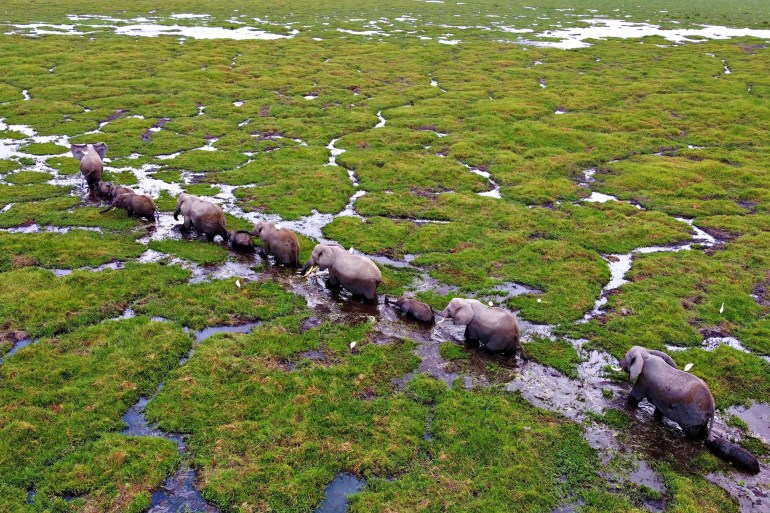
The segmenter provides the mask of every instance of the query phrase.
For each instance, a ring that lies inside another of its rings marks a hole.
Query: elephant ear
[[[648,350],[648,352],[652,355],[658,356],[659,357],[665,361],[668,365],[676,369],[678,369],[678,367],[674,360],[667,354],[661,351],[655,350]]]
[[[629,369],[630,381],[635,383],[643,369],[644,363],[644,357],[641,350],[634,348],[627,357],[629,357],[630,364]]]
[[[80,160],[85,156],[87,148],[87,144],[73,144],[69,147],[74,157]]]
[[[106,155],[107,150],[107,146],[104,142],[101,142],[93,144],[93,146],[95,150],[99,155],[101,159],[104,159]]]
[[[334,251],[329,246],[324,246],[319,250],[318,257],[316,258],[316,262],[321,268],[325,269],[334,265],[335,259]]]
[[[458,306],[452,316],[453,320],[458,324],[463,325],[468,325],[473,321],[474,317],[474,312],[472,306],[468,302],[460,300],[458,302]]]

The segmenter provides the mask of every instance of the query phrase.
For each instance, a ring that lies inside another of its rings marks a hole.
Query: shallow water
[[[348,496],[358,492],[364,487],[365,481],[360,479],[353,475],[348,473],[341,473],[326,487],[324,500],[315,513],[345,513],[348,509]]]

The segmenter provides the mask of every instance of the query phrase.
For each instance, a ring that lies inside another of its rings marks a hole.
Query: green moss
[[[219,193],[220,189],[216,187],[206,184],[192,184],[184,186],[185,193],[192,194],[198,196],[213,196]]]
[[[538,337],[535,337],[529,342],[522,344],[523,351],[527,357],[544,365],[552,367],[566,375],[573,378],[577,378],[577,367],[582,361],[572,344],[564,340],[559,340],[553,341],[546,338]]]
[[[103,173],[102,177],[103,181],[110,182],[116,184],[127,186],[135,185],[139,183],[139,182],[135,174],[129,171],[117,172],[110,172],[108,171]]]
[[[130,229],[142,223],[135,218],[130,217],[123,209],[116,209],[104,214],[100,213],[101,207],[78,207],[82,201],[78,198],[69,196],[64,196],[52,199],[34,202],[16,204],[6,211],[0,214],[0,227],[11,227],[34,223],[44,226],[54,226],[65,227],[69,226],[88,227],[98,227],[106,229],[119,230]]]
[[[198,263],[203,265],[222,264],[227,258],[229,253],[226,247],[221,245],[209,242],[165,239],[167,240],[156,240],[150,241],[149,245],[150,249],[164,253],[171,254],[180,258]]]
[[[631,422],[627,414],[622,411],[613,408],[609,408],[602,415],[596,414],[591,415],[592,418],[598,422],[604,423],[614,429],[619,430],[627,429],[630,426]]]

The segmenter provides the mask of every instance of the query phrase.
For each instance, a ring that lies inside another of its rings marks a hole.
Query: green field
[[[336,476],[351,474],[362,481],[346,503],[352,512],[639,512],[752,512],[770,508],[770,438],[765,421],[728,414],[730,406],[769,402],[770,386],[770,3],[685,0],[670,2],[434,0],[278,2],[135,1],[117,5],[89,0],[46,2],[7,0],[0,5],[0,352],[0,496],[0,512],[316,511]],[[402,320],[389,304],[369,305],[327,292],[320,281],[179,233],[171,214],[181,191],[206,197],[224,206],[229,229],[248,229],[262,216],[299,231],[303,261],[320,237],[376,258],[390,296],[406,292],[442,309],[452,297],[476,297],[514,310],[523,324],[523,352],[516,360],[462,347],[462,331],[446,323],[432,330]],[[627,407],[628,376],[610,369],[635,344],[666,351],[708,383],[718,406],[717,429],[756,453],[764,465],[759,477],[743,475],[650,414]],[[68,144],[100,142],[108,146],[105,178],[153,196],[161,212],[158,228],[90,201]],[[186,503],[172,482],[190,467],[193,478],[181,487],[196,496]],[[592,38],[613,26],[642,37]],[[165,27],[174,31],[148,38],[143,31]],[[736,34],[702,25],[754,29]],[[568,33],[586,36],[564,45]],[[213,326],[229,331],[206,338]]]

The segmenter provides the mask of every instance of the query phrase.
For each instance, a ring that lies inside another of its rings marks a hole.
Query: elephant
[[[679,425],[687,438],[706,437],[705,445],[721,457],[741,468],[755,474],[759,472],[759,463],[753,455],[744,449],[726,440],[712,436],[715,405],[713,397],[706,383],[696,376],[678,369],[674,361],[665,353],[634,345],[626,354],[620,362],[621,369],[629,373],[629,379],[634,384],[628,398],[630,404],[635,405],[645,398],[655,407],[655,415],[666,417]]]
[[[124,193],[116,197],[109,206],[99,213],[105,213],[115,208],[124,208],[129,215],[135,215],[140,218],[145,217],[149,222],[154,222],[157,210],[154,202],[150,197],[142,195],[138,195],[131,193]]]
[[[99,181],[95,189],[96,198],[104,200],[108,200],[112,198],[110,191],[112,184],[108,182]]]
[[[397,308],[404,314],[413,318],[421,322],[433,324],[434,320],[434,313],[432,308],[427,304],[405,296],[400,296],[394,303]],[[386,305],[389,301],[386,295],[385,299]]]
[[[89,197],[92,201],[96,199],[95,192],[98,184],[101,180],[101,176],[103,171],[103,160],[106,154],[107,149],[107,145],[102,142],[91,144],[72,144],[70,149],[74,157],[80,160],[80,170],[86,180],[89,190]]]
[[[184,221],[181,228],[186,231],[193,227],[198,233],[203,233],[209,241],[213,241],[216,235],[220,235],[225,243],[229,241],[229,236],[226,226],[225,218],[223,210],[219,206],[189,194],[184,193],[179,195],[177,202],[177,207],[174,213],[174,219],[177,220],[180,213],[184,216]]]
[[[228,235],[230,240],[231,246],[233,250],[249,253],[253,253],[255,250],[250,232],[243,230],[237,231],[228,231]]]
[[[135,192],[133,189],[123,186],[113,184],[109,182],[109,196],[113,199],[122,194],[128,193],[135,194]]]
[[[310,258],[303,267],[301,271],[304,275],[312,267],[317,267],[323,270],[329,269],[329,279],[328,283],[331,288],[343,287],[354,295],[361,296],[367,301],[371,302],[377,299],[376,289],[382,282],[382,275],[380,270],[373,261],[366,257],[352,254],[339,245],[323,244],[317,244],[314,248]]]
[[[453,298],[445,309],[435,314],[445,318],[451,318],[456,325],[466,325],[465,334],[466,341],[483,344],[488,350],[504,352],[515,353],[519,345],[520,331],[518,321],[513,313],[498,307],[490,307],[474,299]]]
[[[259,237],[262,241],[261,255],[265,256],[273,254],[277,262],[289,267],[296,267],[300,265],[299,254],[300,247],[298,237],[293,231],[277,226],[273,223],[262,221],[258,221],[250,233],[253,236]]]

